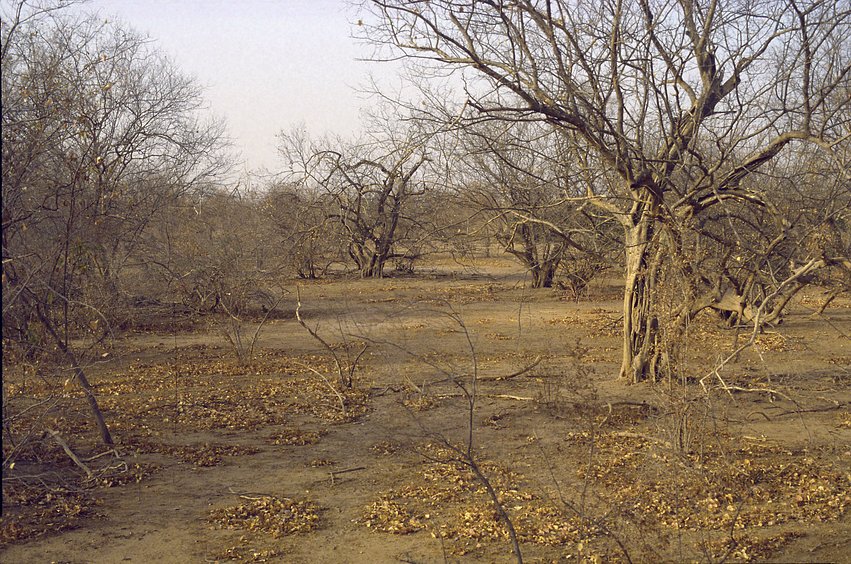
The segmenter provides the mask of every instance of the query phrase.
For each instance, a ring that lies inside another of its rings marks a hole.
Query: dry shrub
[[[578,341],[572,350],[568,351],[569,363],[559,369],[550,371],[536,379],[538,386],[535,398],[538,404],[542,406],[554,417],[563,418],[570,416],[579,416],[584,419],[595,419],[597,411],[594,407],[598,399],[598,392],[593,380],[595,367],[585,362],[590,350]]]

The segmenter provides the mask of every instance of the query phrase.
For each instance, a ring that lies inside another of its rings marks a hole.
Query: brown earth
[[[189,330],[178,319],[161,318],[162,331],[130,334],[89,372],[118,444],[119,459],[112,454],[83,462],[93,472],[89,479],[50,436],[33,442],[4,473],[0,560],[4,562],[205,562],[234,560],[290,562],[512,562],[510,537],[486,490],[489,484],[512,520],[526,562],[703,561],[851,562],[848,507],[851,502],[851,299],[839,299],[818,319],[811,316],[821,296],[816,288],[798,300],[784,323],[713,373],[733,347],[735,334],[708,315],[691,326],[680,370],[689,382],[628,385],[615,379],[620,353],[620,291],[616,281],[600,281],[577,303],[555,290],[529,290],[511,262],[488,258],[471,269],[449,262],[431,264],[416,277],[301,283],[302,317],[346,359],[367,345],[350,392],[336,393],[333,357],[294,320],[295,291],[283,306],[284,314],[264,326],[256,359],[242,365],[212,324]],[[14,420],[18,428],[53,429],[84,460],[100,453],[94,428],[74,384],[58,389],[31,367],[6,365],[4,405],[12,414],[53,396],[59,403],[36,421],[26,416],[46,411],[42,405]],[[472,457],[467,458],[468,421],[473,423]],[[477,375],[473,417],[467,396]],[[470,471],[471,458],[487,483]]]

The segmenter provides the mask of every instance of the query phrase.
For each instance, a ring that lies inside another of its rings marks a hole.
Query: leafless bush
[[[253,362],[259,338],[266,323],[277,310],[284,297],[284,293],[269,294],[261,291],[260,296],[265,302],[262,306],[262,316],[255,324],[252,331],[248,326],[250,313],[247,306],[248,295],[236,296],[231,293],[226,293],[221,304],[224,314],[215,322],[236,355],[239,362],[245,365]],[[258,294],[255,290],[252,294]]]
[[[151,47],[145,38],[121,25],[93,16],[65,17],[57,5],[21,2],[12,12],[13,20],[3,22],[2,78],[3,321],[4,351],[15,342],[34,358],[41,351],[56,351],[83,391],[105,445],[113,442],[85,371],[104,351],[104,345],[112,340],[125,315],[123,277],[140,254],[151,220],[181,195],[196,190],[200,184],[214,179],[227,167],[220,151],[221,126],[199,119],[200,90]]]
[[[291,271],[301,278],[314,279],[324,276],[333,264],[345,262],[345,232],[340,229],[338,223],[329,218],[332,213],[331,202],[321,194],[296,185],[274,184],[263,199],[262,210],[268,217],[276,234],[275,248]]]
[[[417,255],[415,244],[423,217],[417,215],[413,204],[429,190],[432,183],[426,177],[429,159],[424,143],[411,134],[403,133],[401,138],[396,138],[397,132],[389,133],[385,144],[361,142],[351,143],[312,140],[301,130],[280,134],[281,153],[289,163],[288,180],[296,188],[300,198],[308,198],[322,202],[323,224],[327,221],[338,229],[347,255],[363,278],[379,278],[384,276],[385,266],[396,258],[414,259]]]
[[[337,373],[336,378],[337,387],[341,390],[347,390],[353,387],[359,362],[364,354],[368,349],[368,345],[364,344],[357,353],[353,354],[353,348],[348,341],[348,335],[340,328],[340,336],[344,342],[342,349],[344,354],[339,353],[337,348],[328,343],[324,338],[319,335],[318,326],[311,329],[301,316],[301,301],[300,292],[297,288],[297,304],[295,315],[298,322],[316,341],[320,343],[327,352],[333,358]]]

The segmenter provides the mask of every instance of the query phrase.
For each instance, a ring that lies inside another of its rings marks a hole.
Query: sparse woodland
[[[844,560],[851,551],[851,406],[851,5],[831,0],[699,1],[364,1],[355,31],[380,60],[405,59],[415,96],[397,100],[377,92],[375,115],[360,138],[321,137],[281,124],[278,171],[236,174],[224,123],[206,117],[202,89],[133,27],[72,11],[60,1],[2,2],[2,185],[3,509],[0,550],[10,562],[37,558],[115,561],[129,555],[164,561],[657,561]]]

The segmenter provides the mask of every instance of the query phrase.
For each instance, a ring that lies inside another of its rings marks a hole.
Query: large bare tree
[[[344,262],[345,234],[339,227],[338,223],[329,218],[328,203],[321,192],[307,190],[304,186],[273,182],[269,187],[262,203],[262,210],[275,233],[277,239],[275,245],[288,267],[300,278],[311,279],[319,278],[328,271],[333,264]]]
[[[593,206],[582,201],[583,185],[587,180],[585,171],[577,170],[571,158],[566,158],[562,132],[546,124],[525,122],[497,122],[487,120],[463,127],[457,132],[461,149],[449,165],[460,174],[455,187],[459,200],[498,228],[495,236],[505,251],[518,259],[528,271],[534,288],[551,287],[560,268],[569,275],[576,274],[575,282],[587,277],[589,273],[572,272],[584,261],[595,264],[598,270],[611,260],[605,220]]]
[[[363,278],[376,278],[384,276],[387,263],[395,259],[415,260],[417,232],[424,218],[413,216],[412,203],[425,194],[429,185],[423,177],[424,165],[428,160],[423,144],[412,137],[403,139],[384,139],[380,142],[351,143],[312,140],[301,130],[280,134],[280,151],[287,163],[287,176],[290,182],[308,193],[322,192],[329,203],[327,217],[339,225],[344,234],[347,253]]]
[[[770,0],[751,2],[716,0],[641,0],[631,3],[618,0],[372,1],[375,18],[364,27],[367,37],[379,47],[378,57],[403,55],[430,69],[456,69],[467,85],[468,106],[474,110],[473,119],[542,120],[572,136],[576,159],[595,173],[582,198],[619,220],[624,232],[625,268],[622,377],[637,381],[661,375],[668,353],[660,300],[662,281],[674,279],[668,268],[674,268],[684,295],[670,317],[680,319],[696,314],[694,304],[718,301],[726,290],[710,283],[689,261],[687,240],[696,224],[717,211],[741,206],[775,215],[775,190],[762,190],[752,177],[772,161],[787,158],[794,145],[811,144],[833,153],[848,142],[850,6],[831,0]],[[808,269],[831,262],[828,257],[809,256],[800,261]],[[838,165],[838,172],[847,181],[847,170]],[[805,270],[790,271],[793,279]]]

